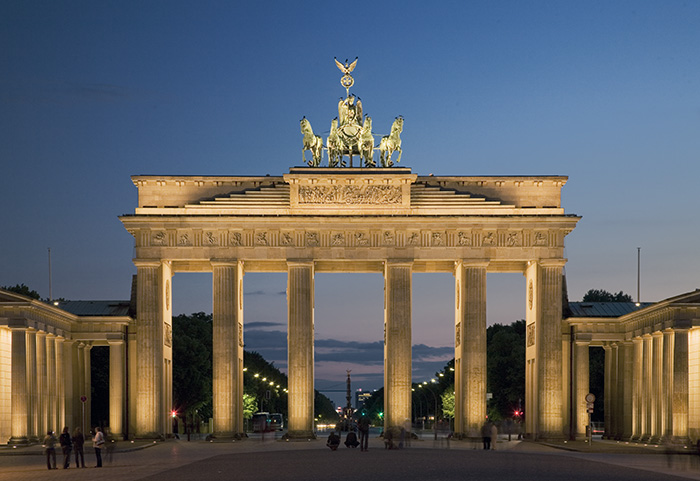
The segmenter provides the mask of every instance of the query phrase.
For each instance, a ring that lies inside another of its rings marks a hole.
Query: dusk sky
[[[642,247],[641,301],[656,301],[700,287],[699,155],[700,149],[700,1],[603,1],[313,2],[53,1],[7,0],[0,2],[0,143],[1,189],[0,285],[25,284],[49,297],[47,248],[51,247],[53,296],[71,299],[128,299],[130,291],[134,242],[117,217],[135,211],[137,192],[129,176],[141,174],[204,175],[282,175],[301,163],[300,119],[305,115],[317,133],[325,137],[344,91],[333,59],[359,59],[351,92],[362,98],[364,112],[372,116],[375,136],[386,135],[395,116],[404,115],[402,165],[421,175],[567,175],[562,201],[566,212],[584,216],[566,240],[568,297],[575,302],[591,287],[637,295],[637,247]],[[382,386],[382,275],[317,274],[316,279],[316,388],[344,388],[345,369],[352,369],[355,388],[372,389]],[[414,381],[427,380],[453,356],[454,280],[449,274],[414,274],[413,305]],[[244,280],[245,343],[283,369],[286,365],[286,274],[247,274]],[[520,274],[488,275],[488,323],[508,323],[524,317],[525,281]],[[174,280],[174,313],[211,312],[211,274],[177,274]]]

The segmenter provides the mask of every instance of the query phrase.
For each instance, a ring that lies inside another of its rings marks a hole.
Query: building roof
[[[569,306],[571,313],[571,317],[619,317],[652,305],[655,303],[641,303],[638,305],[633,302],[569,302]]]
[[[59,303],[58,307],[68,312],[77,316],[129,316],[130,301],[107,301],[95,300],[93,301],[63,301]]]

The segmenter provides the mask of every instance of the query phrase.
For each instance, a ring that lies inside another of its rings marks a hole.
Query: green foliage
[[[591,289],[587,291],[583,297],[582,302],[633,302],[633,298],[629,295],[624,293],[623,291],[613,294],[605,290],[597,289]]]
[[[243,397],[244,411],[243,410],[244,419],[250,419],[254,413],[258,412],[258,408],[257,403],[255,397],[249,394],[244,393]]]
[[[2,289],[7,291],[12,292],[32,298],[38,300],[41,298],[40,294],[34,290],[30,290],[29,287],[22,283],[23,284],[18,284],[14,286],[4,286],[0,287]]]
[[[455,418],[455,400],[454,385],[452,385],[446,389],[442,393],[441,397],[442,405],[442,416],[445,418]]]
[[[173,317],[173,395],[174,409],[181,413],[194,414],[196,411],[203,420],[213,416],[212,395],[212,316],[201,312],[189,315],[181,315]]]
[[[489,418],[495,420],[511,417],[515,407],[525,399],[525,337],[526,329],[524,319],[508,325],[494,324],[487,329],[487,389],[493,396],[488,405]]]

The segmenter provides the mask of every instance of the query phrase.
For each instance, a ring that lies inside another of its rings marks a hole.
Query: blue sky
[[[0,259],[0,285],[24,283],[48,296],[47,247],[52,248],[54,296],[75,299],[128,298],[134,242],[116,217],[134,210],[137,193],[129,178],[133,174],[279,175],[300,164],[299,118],[306,115],[317,132],[327,131],[343,91],[333,59],[359,58],[352,91],[360,97],[378,135],[386,134],[395,115],[405,116],[402,164],[422,175],[569,175],[562,197],[566,212],[584,216],[567,240],[569,298],[577,301],[591,287],[636,294],[636,247],[642,247],[642,301],[655,301],[700,287],[698,195],[700,128],[700,3],[679,1],[351,2],[6,1],[0,3],[0,160],[2,169]],[[365,389],[381,386],[381,353],[372,345],[381,339],[381,275],[326,275],[316,284],[317,386],[341,383],[347,367]],[[453,282],[449,275],[414,275],[414,342],[433,349],[416,350],[416,380],[426,378],[451,357]],[[284,275],[253,274],[245,278],[246,343],[264,354],[284,335]],[[489,275],[488,322],[512,322],[524,312],[524,282],[520,275]],[[175,312],[211,311],[210,276],[177,275],[174,281]],[[286,352],[275,363],[283,366]]]

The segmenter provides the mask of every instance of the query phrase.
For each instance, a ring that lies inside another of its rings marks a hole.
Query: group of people
[[[357,422],[357,430],[359,433],[359,442],[355,430],[350,430],[346,436],[346,439],[344,443],[348,448],[356,448],[359,444],[361,453],[368,451],[368,447],[369,431],[371,423],[370,418],[364,411]],[[334,429],[329,435],[327,442],[327,446],[334,451],[340,446],[341,439]]]
[[[85,437],[80,427],[76,427],[72,435],[68,427],[65,427],[57,440],[53,431],[48,431],[43,443],[46,455],[48,469],[57,469],[56,462],[56,443],[60,445],[64,457],[63,464],[63,469],[68,469],[70,464],[71,452],[75,450],[75,457],[76,467],[80,467],[85,468],[84,449]],[[96,427],[94,436],[92,440],[97,462],[95,467],[102,467],[102,461],[101,452],[105,442],[105,437],[100,427]]]
[[[481,431],[483,446],[483,450],[495,450],[497,441],[498,430],[496,425],[493,422],[489,421],[482,425]]]

